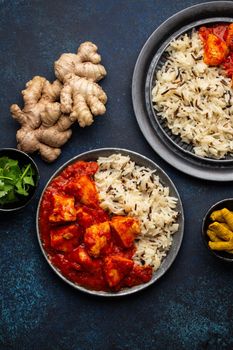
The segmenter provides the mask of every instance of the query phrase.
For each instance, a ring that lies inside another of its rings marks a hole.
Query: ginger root
[[[104,114],[106,110],[105,108],[105,104],[107,100],[107,96],[99,85],[95,83],[84,78],[81,78],[73,74],[68,74],[65,78],[65,83],[62,89],[61,94],[61,108],[62,112],[67,114],[70,113],[70,118],[73,122],[77,120],[80,126],[83,127],[91,125],[93,122],[93,116],[100,115]]]
[[[58,60],[54,64],[55,75],[61,82],[65,82],[65,76],[71,73],[76,75],[80,77],[83,77],[91,81],[96,82],[100,80],[106,76],[106,71],[104,67],[100,64],[101,60],[101,56],[97,53],[97,49],[98,49],[96,45],[90,42],[83,42],[77,50],[77,54],[67,53],[62,54]]]
[[[13,118],[17,120],[21,125],[21,129],[18,130],[16,136],[19,149],[27,153],[32,153],[38,150],[43,159],[49,162],[54,161],[61,153],[60,147],[70,138],[72,133],[70,129],[69,129],[72,123],[68,118],[62,115],[60,105],[57,101],[59,99],[61,88],[61,83],[57,80],[51,84],[44,78],[36,75],[33,79],[26,84],[26,89],[22,91],[24,103],[24,107],[22,110],[18,105],[13,104],[10,109]]]
[[[93,116],[104,114],[106,110],[105,105],[107,101],[107,97],[102,89],[96,82],[103,78],[106,74],[105,68],[100,64],[101,56],[97,52],[97,46],[90,42],[84,42],[78,49],[77,54],[70,54],[72,53],[62,54],[61,56],[54,64],[55,74],[58,79],[64,83],[61,93],[61,108],[62,112],[67,114],[70,113],[70,117],[73,122],[77,120],[81,127],[90,126],[93,122]]]
[[[103,78],[106,74],[106,70],[100,63],[101,57],[97,52],[97,46],[90,42],[84,42],[78,49],[77,54],[68,53],[63,55],[54,63],[55,73],[58,79],[51,83],[43,77],[36,76],[26,84],[26,88],[22,92],[24,103],[22,110],[18,105],[14,104],[10,107],[12,117],[20,123],[21,127],[17,132],[16,137],[19,149],[27,153],[32,153],[38,151],[43,159],[48,162],[54,161],[61,154],[61,146],[66,143],[71,136],[72,132],[70,128],[73,123],[77,120],[81,127],[90,126],[93,122],[93,116],[104,114],[106,110],[105,105],[107,101],[107,97],[103,90],[96,82]]]

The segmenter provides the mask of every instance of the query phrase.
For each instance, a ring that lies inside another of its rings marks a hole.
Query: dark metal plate
[[[172,35],[178,35],[188,30],[199,23],[207,23],[219,21],[232,22],[233,18],[229,18],[229,13],[233,13],[233,2],[225,1],[215,1],[192,6],[178,13],[171,17],[156,29],[149,38],[142,49],[137,60],[134,71],[132,85],[132,93],[133,105],[137,121],[142,132],[149,143],[156,152],[165,160],[173,166],[185,173],[203,179],[218,181],[233,181],[233,165],[231,159],[223,161],[217,161],[200,157],[194,155],[190,155],[190,149],[184,151],[183,147],[178,147],[174,145],[174,141],[162,130],[162,126],[156,122],[150,100],[151,86],[151,80],[153,76],[156,62],[159,60],[165,48],[169,44]]]
[[[151,160],[135,152],[123,149],[113,148],[104,148],[102,149],[98,149],[86,152],[76,156],[64,164],[55,172],[46,185],[41,195],[37,211],[37,216],[36,220],[38,241],[43,254],[48,263],[58,276],[64,281],[75,288],[86,293],[100,296],[111,297],[116,297],[131,294],[139,291],[147,287],[152,284],[165,274],[175,259],[179,251],[182,242],[184,229],[184,216],[182,204],[179,194],[174,184],[165,172]],[[52,180],[67,166],[79,160],[90,161],[96,161],[98,157],[109,156],[114,153],[119,153],[123,155],[129,155],[131,159],[138,165],[147,167],[151,169],[156,170],[156,174],[159,176],[161,184],[170,188],[170,196],[178,198],[176,210],[179,212],[178,219],[179,229],[174,235],[172,245],[167,255],[162,262],[160,267],[153,275],[152,279],[147,283],[130,288],[124,289],[118,292],[114,293],[90,290],[72,282],[62,275],[58,269],[52,264],[43,246],[40,236],[39,223],[38,225],[39,217],[39,211],[44,192]]]
[[[190,35],[193,29],[197,29],[201,26],[210,24],[231,23],[233,22],[233,18],[219,17],[221,18],[214,18],[197,21],[183,27],[179,30],[171,35],[160,48],[151,62],[146,81],[145,93],[146,103],[148,114],[153,128],[155,121],[163,134],[168,138],[168,142],[172,143],[174,147],[178,147],[182,151],[189,155],[189,156],[194,157],[200,160],[201,159],[206,162],[210,162],[218,164],[223,163],[233,163],[233,154],[226,155],[226,157],[222,159],[216,159],[198,156],[194,152],[193,146],[182,141],[181,136],[172,134],[171,130],[167,126],[166,121],[159,116],[158,115],[153,107],[152,98],[152,89],[155,84],[155,76],[157,71],[162,68],[163,64],[166,62],[167,56],[165,51],[169,45],[171,41],[186,33]]]

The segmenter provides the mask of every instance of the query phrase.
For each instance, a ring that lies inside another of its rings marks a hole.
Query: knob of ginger
[[[71,136],[72,132],[70,127],[76,120],[82,128],[92,124],[95,116],[104,114],[106,110],[105,105],[107,101],[107,97],[103,90],[96,82],[102,79],[106,74],[105,68],[100,64],[101,60],[101,56],[97,53],[97,46],[90,42],[84,42],[78,49],[77,54],[67,53],[63,54],[54,64],[55,73],[58,79],[51,83],[43,77],[36,76],[26,84],[26,89],[22,91],[24,106],[22,110],[17,104],[13,104],[10,109],[13,118],[21,124],[21,128],[17,132],[16,138],[18,144],[18,148],[27,153],[32,153],[38,151],[43,159],[48,162],[54,161],[61,154],[61,146],[66,143]]]
[[[16,137],[19,149],[27,153],[39,152],[42,158],[48,162],[54,161],[61,153],[60,147],[69,139],[72,133],[70,129],[72,122],[67,118],[62,115],[59,101],[61,88],[62,84],[57,80],[51,84],[43,77],[36,76],[26,84],[26,89],[22,91],[24,103],[24,107],[22,110],[18,105],[13,104],[10,109],[13,118],[21,124],[21,128],[17,132]]]
[[[77,50],[77,54],[66,53],[61,55],[61,57],[54,63],[55,75],[64,85],[61,91],[61,109],[63,113],[69,114],[72,121],[77,121],[81,127],[88,126],[92,124],[95,116],[104,114],[106,110],[105,105],[107,101],[107,97],[105,93],[97,83],[100,80],[107,74],[105,68],[100,64],[101,60],[101,56],[97,52],[97,46],[90,42],[83,42]]]

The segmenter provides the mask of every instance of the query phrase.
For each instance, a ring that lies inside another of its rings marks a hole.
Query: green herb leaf
[[[0,191],[0,198],[5,196],[7,193],[7,191],[1,190]]]
[[[16,190],[17,193],[21,195],[26,196],[28,195],[28,193],[23,186],[23,183],[19,181],[20,182],[18,182],[15,184]]]
[[[33,178],[29,176],[25,176],[23,179],[24,184],[30,184],[28,185],[34,186],[35,185],[34,182]]]
[[[35,186],[35,183],[33,177],[35,174],[34,170],[31,166],[31,164],[25,165],[21,170],[18,164],[18,161],[11,159],[7,157],[1,157],[0,160],[0,205],[7,203],[13,202],[18,200],[17,194],[24,196],[26,196],[29,194],[29,190],[31,186]]]

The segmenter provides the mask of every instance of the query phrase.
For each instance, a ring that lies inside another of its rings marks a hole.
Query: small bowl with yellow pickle
[[[233,262],[233,198],[229,198],[218,202],[211,207],[206,214],[203,220],[202,229],[202,237],[206,246],[211,253],[215,256],[222,260],[229,262]]]

